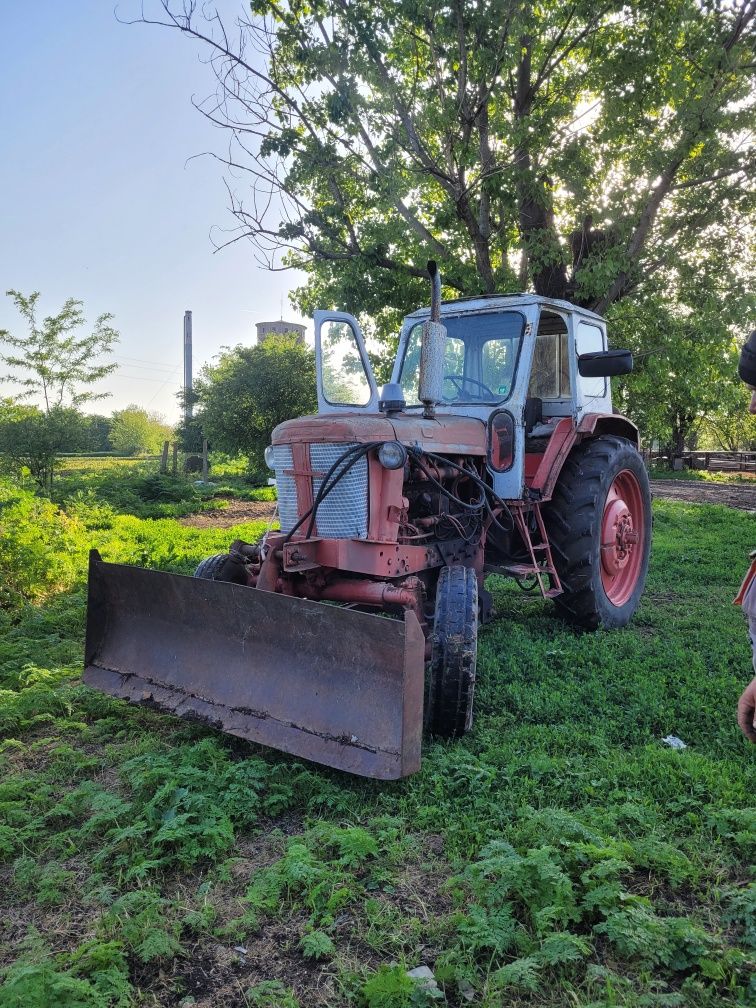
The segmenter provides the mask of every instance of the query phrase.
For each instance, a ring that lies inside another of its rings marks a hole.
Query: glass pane
[[[604,351],[603,334],[599,327],[582,322],[578,325],[576,337],[576,351],[578,355],[590,352]],[[606,395],[606,381],[605,377],[589,378],[580,377],[580,385],[585,398],[593,397],[602,398]]]
[[[559,398],[559,334],[550,334],[536,336],[528,395],[544,399]]]
[[[465,344],[462,339],[447,335],[444,354],[444,370],[443,401],[448,402],[455,401],[460,393],[460,389],[464,387],[465,349]]]
[[[518,312],[505,311],[444,318],[443,322],[447,330],[444,365],[443,404],[502,402],[510,395],[514,381],[524,321],[523,316]],[[422,323],[416,323],[410,331],[400,375],[400,381],[406,402],[410,405],[417,405]]]
[[[485,386],[501,397],[508,396],[513,382],[516,360],[516,355],[519,342],[508,339],[492,339],[485,342],[482,349],[481,370],[482,381]]]
[[[362,362],[356,337],[351,325],[344,321],[332,321],[323,325],[320,332],[322,367],[322,377],[323,393],[328,402],[335,405],[365,406],[370,402],[371,391],[366,372]]]

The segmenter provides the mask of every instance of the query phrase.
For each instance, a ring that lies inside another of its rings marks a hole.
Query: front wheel
[[[638,607],[645,583],[650,553],[651,527],[650,491],[647,474],[641,458],[634,446],[624,438],[604,435],[583,443],[570,454],[561,472],[551,501],[544,515],[554,563],[564,591],[555,601],[559,611],[572,622],[589,629],[622,627],[628,623]]]
[[[437,584],[434,625],[431,637],[431,660],[426,674],[425,725],[431,733],[441,737],[451,738],[460,736],[469,730],[472,724],[473,700],[476,673],[478,614],[478,590],[475,570],[459,565],[442,568]]]
[[[231,582],[244,585],[248,584],[245,567],[242,558],[236,554],[223,553],[211,556],[202,560],[193,573],[193,577],[211,580]]]

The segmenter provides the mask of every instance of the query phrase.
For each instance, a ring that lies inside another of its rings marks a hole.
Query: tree
[[[112,423],[111,418],[101,415],[94,414],[86,417],[89,430],[89,441],[87,447],[92,451],[98,453],[104,453],[112,450],[112,446],[110,442],[110,434]]]
[[[46,317],[40,325],[37,319],[38,291],[27,296],[11,289],[6,294],[12,298],[19,312],[28,325],[28,335],[19,335],[0,329],[0,343],[5,343],[11,350],[0,354],[0,361],[13,370],[5,378],[22,388],[19,398],[39,397],[47,414],[65,406],[78,407],[86,402],[102,398],[109,394],[91,392],[91,386],[117,368],[115,363],[97,362],[103,355],[109,353],[118,339],[118,333],[109,325],[113,315],[103,314],[98,317],[90,333],[83,335],[78,331],[86,324],[81,302],[69,297],[57,315]]]
[[[671,458],[681,455],[696,434],[715,425],[719,428],[739,397],[743,401],[745,389],[737,376],[737,353],[743,338],[743,322],[756,306],[749,279],[733,267],[728,245],[708,252],[706,258],[693,256],[678,263],[674,272],[661,272],[643,296],[627,299],[613,307],[609,315],[609,335],[614,346],[625,346],[633,351],[636,363],[634,372],[626,378],[613,380],[614,403],[637,422],[646,440],[656,440],[667,449]],[[745,401],[740,404],[745,419]]]
[[[113,413],[110,440],[114,451],[127,455],[135,455],[144,453],[157,452],[172,434],[172,428],[166,424],[161,414],[150,412],[132,403],[124,409]]]
[[[251,17],[241,17],[233,27],[195,0],[155,0],[140,20],[173,28],[206,47],[217,90],[199,109],[230,134],[229,154],[221,158],[234,178],[249,179],[251,193],[227,186],[238,228],[228,240],[250,239],[265,266],[306,269],[309,279],[296,295],[301,311],[328,304],[371,315],[383,335],[395,329],[398,316],[428,299],[423,266],[429,255],[442,261],[446,288],[462,295],[527,288],[602,312],[676,263],[703,236],[711,243],[754,217],[754,188],[747,183],[756,163],[752,126],[756,5],[752,0],[601,0],[561,0],[425,4],[412,0],[251,0]]]
[[[733,381],[729,386],[722,389],[722,396],[717,408],[703,423],[703,430],[709,441],[716,449],[733,452],[738,451],[756,451],[756,416],[749,414],[748,406],[751,393],[741,381]],[[737,371],[737,359],[732,360],[732,374]]]
[[[237,346],[222,353],[215,364],[205,367],[195,384],[198,406],[198,419],[213,448],[231,454],[245,453],[249,458],[251,469],[264,469],[264,454],[274,427],[285,420],[313,412],[317,409],[314,353],[293,334],[270,334],[260,343],[251,347]]]
[[[203,434],[201,422],[194,413],[197,402],[197,394],[193,391],[180,390],[177,395],[182,414],[182,418],[175,428],[175,436],[181,450],[187,453],[200,453],[203,449]],[[188,400],[191,405],[193,415],[187,419],[185,406]]]
[[[50,493],[55,465],[60,454],[79,450],[87,445],[89,434],[87,419],[75,409],[58,406],[54,406],[46,413],[36,407],[18,404],[6,399],[0,403],[0,458],[5,469],[18,473],[26,467],[42,492]]]

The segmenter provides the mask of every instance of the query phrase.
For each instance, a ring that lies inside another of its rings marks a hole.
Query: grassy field
[[[713,483],[748,483],[752,480],[756,480],[756,473],[750,472],[716,471],[685,469],[677,472],[666,468],[659,468],[653,467],[649,473],[652,479],[694,481]]]
[[[228,498],[254,501],[275,499],[272,487],[258,485],[259,480],[246,474],[244,463],[221,457],[213,460],[209,483],[204,485],[190,477],[159,474],[159,462],[154,459],[122,458],[65,457],[62,461],[54,482],[53,499],[60,504],[86,506],[107,505],[116,512],[144,518],[180,517],[200,511],[222,510]]]
[[[755,755],[733,723],[737,694],[749,677],[750,655],[741,614],[730,604],[753,539],[753,516],[717,507],[656,502],[653,564],[647,593],[634,624],[624,631],[581,635],[553,618],[551,605],[492,578],[499,618],[482,632],[475,729],[461,743],[426,744],[422,772],[402,783],[378,784],[308,765],[181,721],[121,704],[80,685],[86,551],[95,545],[105,558],[185,573],[238,535],[253,539],[261,525],[225,530],[185,528],[172,518],[139,518],[88,489],[66,487],[64,510],[0,482],[0,722],[1,1008],[124,1008],[131,1005],[404,1008],[433,1005],[703,1008],[756,1003],[752,966],[756,941],[756,887],[753,880]],[[421,988],[405,972],[423,964],[431,968],[438,986]],[[668,733],[680,736],[689,747],[676,752],[660,742]]]

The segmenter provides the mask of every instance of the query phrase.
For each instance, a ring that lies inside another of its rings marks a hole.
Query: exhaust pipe
[[[424,406],[423,417],[432,418],[435,414],[435,405],[442,401],[444,366],[444,354],[446,335],[446,328],[440,323],[441,279],[436,262],[432,260],[426,264],[431,281],[431,303],[429,320],[423,323],[419,374],[418,398]]]

